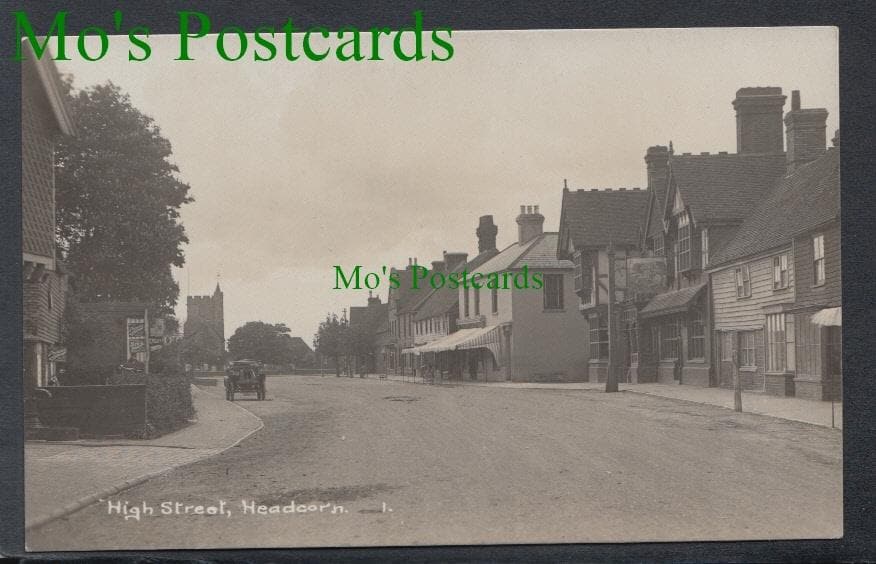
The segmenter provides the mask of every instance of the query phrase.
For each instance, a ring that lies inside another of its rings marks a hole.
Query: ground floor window
[[[591,359],[607,360],[609,355],[609,340],[608,333],[607,316],[603,314],[590,319],[590,328],[589,332],[590,340],[590,355]]]
[[[688,358],[698,360],[705,359],[705,331],[704,314],[702,310],[697,309],[692,312],[689,322],[688,337]]]
[[[798,376],[820,378],[822,374],[822,328],[811,323],[811,314],[801,314],[795,316],[796,341],[795,345],[796,357],[796,372]]]
[[[771,372],[778,372],[793,371],[795,367],[795,339],[794,316],[789,314],[779,313],[766,316],[765,331],[767,346],[767,370]]]
[[[661,324],[660,331],[661,338],[660,355],[661,360],[677,360],[680,356],[680,331],[679,324],[677,319],[671,319]]]
[[[744,331],[739,334],[740,343],[739,358],[740,367],[747,368],[756,368],[757,364],[756,358],[757,338],[757,331]]]

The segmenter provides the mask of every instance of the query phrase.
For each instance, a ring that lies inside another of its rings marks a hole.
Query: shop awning
[[[842,326],[842,307],[836,307],[834,308],[829,308],[823,309],[812,315],[811,322],[816,325],[827,326]]]
[[[490,349],[498,363],[500,360],[501,335],[500,330],[501,325],[497,326],[486,327],[479,330],[478,333],[472,335],[456,345],[456,350],[483,348]]]
[[[654,317],[687,311],[700,294],[705,288],[707,284],[701,284],[676,291],[664,293],[656,296],[639,312],[639,316],[643,318]]]
[[[441,338],[419,346],[403,349],[404,353],[420,354],[430,352],[437,352],[481,348],[488,348],[499,358],[500,339],[499,334],[499,326],[489,326],[489,327],[461,329]]]

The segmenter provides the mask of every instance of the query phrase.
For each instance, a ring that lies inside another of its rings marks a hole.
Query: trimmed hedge
[[[153,438],[179,429],[196,416],[191,393],[191,383],[189,378],[180,374],[149,374],[124,372],[126,373],[116,373],[107,379],[107,384],[146,384],[146,427],[143,434],[145,438]]]

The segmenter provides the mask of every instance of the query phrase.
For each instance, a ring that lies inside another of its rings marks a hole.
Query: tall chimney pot
[[[516,219],[518,226],[518,242],[522,244],[543,233],[544,216],[540,214],[537,210],[533,213],[533,206],[521,206],[521,213]]]
[[[737,153],[742,154],[774,154],[783,152],[782,115],[785,98],[780,87],[748,87],[739,89],[732,103],[736,112],[737,138]]]
[[[496,238],[498,230],[497,226],[494,224],[492,215],[484,215],[479,218],[479,224],[476,230],[476,235],[478,239],[478,252],[482,253],[486,251],[496,250]]]
[[[799,91],[793,91],[792,96],[792,109],[785,117],[787,150],[786,157],[789,173],[801,165],[816,159],[826,151],[826,120],[829,112],[823,108],[813,108],[801,109]]]

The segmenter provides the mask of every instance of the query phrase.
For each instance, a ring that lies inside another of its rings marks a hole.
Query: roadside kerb
[[[203,455],[180,464],[170,465],[106,488],[96,493],[87,495],[25,525],[25,530],[34,529],[54,520],[75,512],[106,497],[114,495],[144,482],[173,470],[184,467],[222,453],[236,446],[257,432],[264,428],[264,422],[257,416],[245,408],[233,402],[227,402],[241,410],[258,421],[258,426],[224,447],[211,449],[204,449]],[[151,446],[151,448],[187,448],[185,447],[159,446]],[[140,445],[125,443],[124,446],[144,446],[149,449],[150,445]],[[99,448],[93,444],[80,446]],[[108,444],[107,446],[121,446],[114,444]],[[52,444],[64,444],[56,442]],[[199,391],[211,395],[207,392]]]

